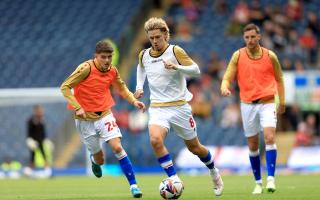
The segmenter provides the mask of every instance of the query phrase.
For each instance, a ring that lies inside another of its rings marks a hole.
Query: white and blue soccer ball
[[[159,190],[160,192],[161,197],[162,197],[165,199],[178,199],[181,195],[184,189],[184,187],[182,181],[178,180],[175,180],[170,178],[166,178],[160,182]]]

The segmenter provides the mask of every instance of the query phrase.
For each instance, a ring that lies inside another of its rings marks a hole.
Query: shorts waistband
[[[182,105],[187,104],[187,101],[185,100],[177,100],[179,101],[167,102],[161,102],[157,103],[159,102],[154,102],[150,104],[150,107],[163,107],[174,106],[178,106]]]
[[[274,96],[266,96],[268,97],[264,97],[251,101],[242,101],[243,103],[252,104],[258,104],[273,103],[274,101]]]

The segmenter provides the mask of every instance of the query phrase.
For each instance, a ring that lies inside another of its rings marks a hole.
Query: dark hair
[[[256,32],[256,33],[260,34],[260,30],[258,26],[252,23],[251,23],[247,25],[243,28],[243,33],[244,33],[251,30],[255,30]]]
[[[99,54],[100,53],[112,53],[114,50],[112,46],[109,42],[105,41],[101,40],[103,41],[99,41],[96,45],[95,53]]]

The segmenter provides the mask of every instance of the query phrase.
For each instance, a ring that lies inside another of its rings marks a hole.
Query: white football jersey
[[[185,75],[177,70],[169,69],[165,69],[163,61],[167,61],[169,60],[175,64],[179,64],[174,54],[173,49],[174,45],[169,45],[163,54],[157,57],[151,57],[150,52],[151,48],[148,48],[144,53],[142,59],[142,64],[146,74],[148,80],[150,91],[150,97],[151,103],[160,103],[173,102],[182,100],[189,101],[191,100],[193,96],[188,90],[186,84],[186,80]]]

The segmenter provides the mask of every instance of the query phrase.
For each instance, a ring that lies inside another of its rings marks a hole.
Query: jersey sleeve
[[[133,104],[134,101],[138,101],[137,100],[134,96],[132,92],[130,92],[125,83],[121,78],[119,73],[117,69],[115,68],[117,72],[117,73],[116,77],[112,83],[112,86],[117,90],[120,95],[121,96],[125,99],[130,103]]]
[[[224,90],[225,88],[230,89],[230,85],[235,78],[237,71],[237,66],[240,52],[238,51],[236,51],[232,56],[228,65],[221,84],[221,90]]]
[[[143,56],[146,50],[145,48],[144,50],[140,51],[138,58],[139,58],[139,63],[138,64],[142,67],[144,67],[142,62]]]
[[[63,82],[60,88],[61,91],[64,96],[67,100],[70,105],[76,110],[80,109],[81,107],[80,105],[74,96],[71,90],[73,88],[77,85],[89,75],[90,71],[90,65],[87,63],[82,63],[82,64],[78,66],[76,70]]]
[[[188,75],[189,76],[196,76],[200,75],[200,71],[199,67],[187,54],[182,48],[178,46],[174,46],[173,49],[174,54],[179,64],[177,66],[177,70],[184,74]]]
[[[142,50],[139,54],[139,62],[137,66],[137,70],[136,73],[137,71],[136,84],[136,90],[143,90],[143,86],[146,78],[146,74],[145,69],[143,65],[142,58],[143,60],[143,56],[146,50]]]
[[[269,56],[272,62],[274,70],[275,75],[275,79],[277,83],[277,87],[280,103],[281,105],[285,105],[285,95],[284,84],[283,75],[280,63],[276,55],[273,51],[269,50]]]
[[[176,58],[179,64],[183,66],[189,66],[193,64],[194,62],[188,55],[181,47],[176,45],[176,46],[173,47],[173,51]]]

